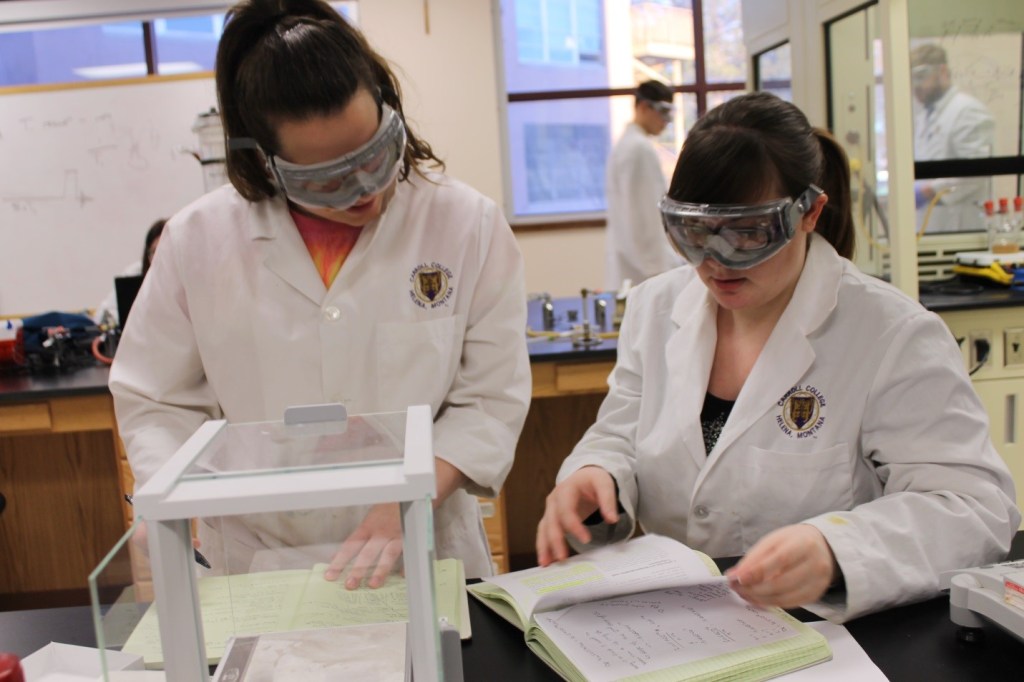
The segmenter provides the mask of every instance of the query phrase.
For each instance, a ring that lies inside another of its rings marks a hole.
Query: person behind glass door
[[[130,264],[118,277],[143,276],[147,273],[152,262],[166,219],[162,218],[154,222],[147,231],[144,242],[144,247],[141,260]],[[93,315],[93,320],[98,324],[105,324],[116,327],[120,324],[116,292],[113,288],[104,299]]]
[[[667,190],[667,184],[658,154],[650,138],[660,134],[673,118],[672,91],[663,83],[651,80],[640,84],[636,90],[634,116],[615,145],[608,161],[606,173],[607,224],[606,233],[606,289],[616,291],[627,278],[635,285],[646,279],[682,263],[665,237],[656,204]]]
[[[496,495],[509,469],[530,396],[530,374],[524,336],[526,304],[522,259],[511,231],[494,202],[467,186],[428,167],[443,167],[429,145],[405,123],[399,83],[383,58],[328,3],[317,0],[249,0],[230,8],[216,58],[217,91],[228,143],[227,170],[231,184],[207,194],[171,218],[161,243],[161,252],[140,294],[139,312],[121,342],[109,381],[121,433],[138,485],[147,481],[205,419],[223,418],[233,423],[281,419],[287,406],[341,401],[351,414],[405,410],[409,405],[426,404],[433,408],[437,482],[435,525],[437,556],[463,558],[468,576],[489,575],[491,563],[476,495]],[[347,586],[378,585],[400,564],[401,530],[397,503],[249,518],[233,524],[229,538],[248,537],[249,547],[231,544],[228,570],[245,572],[260,548],[326,546],[329,579],[346,570]],[[217,533],[201,522],[198,535],[207,548]],[[204,551],[214,563],[218,552]]]
[[[578,548],[629,538],[637,528],[675,538],[714,557],[744,556],[728,573],[735,591],[753,603],[786,607],[804,606],[836,621],[936,594],[940,571],[1001,560],[1021,520],[1009,471],[991,443],[987,417],[964,368],[960,348],[941,319],[887,283],[861,273],[849,259],[854,251],[847,157],[831,135],[811,127],[801,110],[767,92],[739,96],[710,111],[696,123],[681,151],[668,193],[660,205],[665,227],[674,244],[691,264],[649,279],[630,294],[607,394],[596,420],[561,467],[537,531],[538,560],[544,566],[567,556],[566,538]]]
[[[914,131],[915,161],[926,161],[991,157],[994,152],[994,121],[988,109],[982,102],[953,85],[946,52],[940,45],[928,43],[917,46],[911,52],[911,77],[914,96],[920,106],[915,110]],[[915,183],[916,203],[918,207],[918,230],[922,224],[927,206],[938,195],[925,229],[927,233],[984,229],[981,214],[984,201],[991,198],[991,181],[987,178],[968,177],[920,180]]]

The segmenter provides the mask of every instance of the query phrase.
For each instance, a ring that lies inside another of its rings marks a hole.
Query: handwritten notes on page
[[[703,584],[694,587],[661,590],[584,603],[556,611],[534,614],[537,624],[562,655],[571,661],[584,678],[593,682],[610,681],[646,673],[652,682],[675,680],[672,668],[683,665],[698,666],[710,658],[720,664],[720,657],[750,658],[752,648],[792,638],[799,633],[773,613],[749,605],[723,584]],[[700,671],[690,667],[692,674]]]

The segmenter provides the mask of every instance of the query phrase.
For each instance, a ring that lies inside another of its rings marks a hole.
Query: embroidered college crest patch
[[[776,415],[776,422],[779,428],[787,435],[798,438],[812,437],[825,423],[824,410],[827,404],[824,396],[816,387],[797,385],[792,388],[778,401],[777,405],[780,409],[780,413]]]
[[[413,303],[424,309],[433,309],[448,304],[454,292],[454,286],[452,285],[453,275],[450,269],[436,262],[422,263],[414,268],[410,276],[410,289],[409,294]]]

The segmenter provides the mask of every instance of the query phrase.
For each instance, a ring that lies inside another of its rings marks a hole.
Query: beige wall
[[[404,101],[410,123],[446,162],[449,174],[469,184],[504,206],[500,104],[505,94],[499,90],[497,54],[492,17],[493,2],[483,0],[359,0],[359,23],[373,46],[394,64],[403,87]],[[527,290],[560,296],[576,294],[583,287],[600,287],[604,280],[604,228],[576,228],[541,232],[526,232],[517,235],[526,263]]]

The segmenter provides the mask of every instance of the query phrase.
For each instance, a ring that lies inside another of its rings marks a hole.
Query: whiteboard
[[[141,257],[145,232],[156,218],[167,217],[204,193],[203,170],[191,152],[198,151],[198,139],[191,129],[198,115],[217,105],[212,76],[140,80],[129,84],[0,94],[0,316],[31,314],[53,310],[74,311],[96,307],[113,288],[113,278]]]

